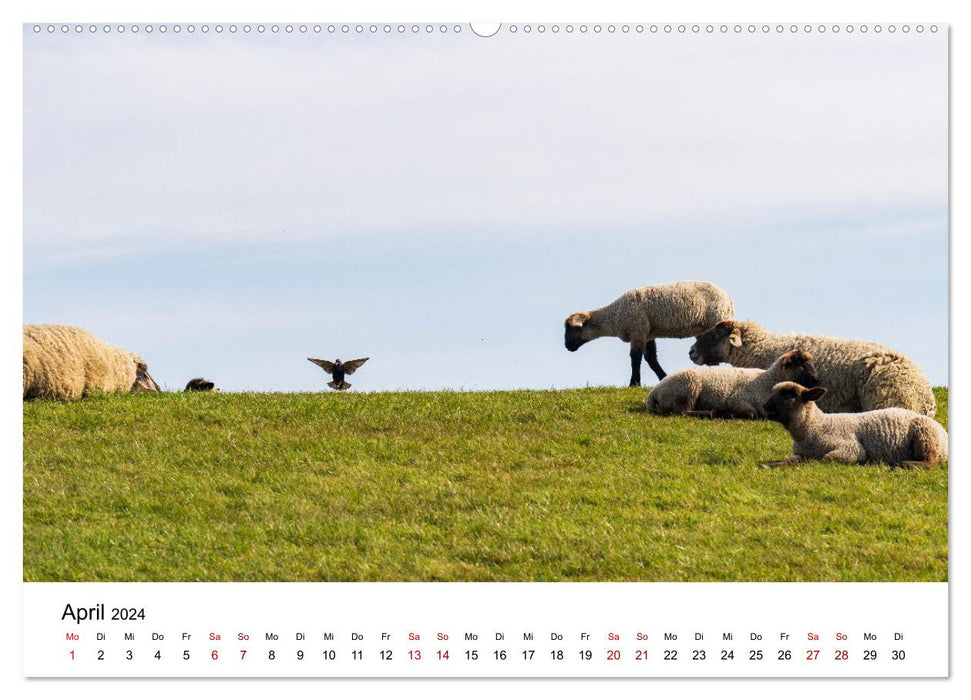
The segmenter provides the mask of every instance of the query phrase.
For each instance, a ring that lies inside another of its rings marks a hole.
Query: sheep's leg
[[[656,375],[659,380],[663,380],[667,374],[661,367],[657,358],[657,354],[656,343],[654,339],[650,339],[646,344],[644,352],[644,356],[649,366]]]
[[[785,460],[769,462],[760,464],[760,467],[768,469],[769,468],[775,468],[796,465],[801,461],[799,457],[791,456]]]
[[[642,348],[632,343],[630,352],[631,366],[631,377],[629,387],[637,387],[641,386],[641,380],[640,369],[643,353]]]
[[[920,467],[926,469],[939,464],[942,460],[942,455],[932,432],[929,426],[921,422],[911,426],[911,443],[909,451],[911,459],[903,461],[906,468]]]
[[[866,455],[857,447],[855,450],[853,445],[845,445],[832,450],[821,457],[821,461],[831,461],[850,464],[866,462]]]
[[[707,410],[692,410],[686,412],[686,416],[707,419],[715,419],[716,415],[715,411]]]
[[[753,406],[747,403],[738,402],[729,404],[727,408],[721,412],[720,417],[731,419],[752,420],[757,419],[757,413]]]

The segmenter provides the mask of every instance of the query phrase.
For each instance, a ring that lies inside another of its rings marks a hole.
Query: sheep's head
[[[596,323],[591,320],[591,315],[587,312],[577,312],[569,316],[565,322],[565,346],[569,351],[574,352],[585,343],[598,337]]]
[[[763,407],[767,417],[784,425],[789,425],[795,417],[801,413],[813,410],[812,404],[822,398],[826,393],[826,389],[822,387],[807,388],[795,382],[785,381],[776,384],[773,388],[772,394]]]
[[[689,357],[696,365],[716,365],[730,360],[732,349],[742,347],[743,340],[741,328],[733,321],[722,321],[698,336],[689,351]]]
[[[192,378],[187,384],[185,388],[185,392],[219,392],[220,390],[216,387],[214,383],[203,378]]]
[[[160,388],[148,373],[147,368],[147,364],[137,356],[133,356],[136,366],[136,376],[135,381],[131,389],[132,392],[142,391],[159,392]]]
[[[781,378],[784,381],[791,381],[808,388],[816,387],[819,382],[819,378],[812,355],[806,351],[796,350],[782,355],[778,360]]]

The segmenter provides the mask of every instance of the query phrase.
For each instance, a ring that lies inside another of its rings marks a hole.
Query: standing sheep
[[[708,367],[682,370],[667,377],[651,390],[646,403],[649,412],[658,415],[682,414],[711,418],[717,417],[751,419],[765,417],[763,406],[772,394],[772,388],[781,381],[794,381],[806,387],[815,386],[818,378],[811,354],[794,350],[777,359],[767,370],[724,367]]]
[[[565,346],[571,353],[587,342],[604,336],[617,337],[630,344],[631,372],[630,386],[640,386],[641,380],[640,372],[641,360],[645,359],[660,380],[667,376],[657,361],[655,338],[684,338],[697,335],[721,319],[731,317],[734,312],[734,305],[729,295],[714,284],[698,281],[681,281],[630,290],[610,304],[593,310],[571,314],[565,321]]]
[[[783,335],[770,333],[753,321],[722,321],[699,336],[688,352],[695,364],[715,365],[725,361],[736,367],[767,368],[777,357],[792,350],[801,349],[812,353],[819,375],[819,383],[829,390],[818,406],[825,412],[858,412],[893,407],[906,408],[933,418],[936,411],[936,402],[929,383],[917,365],[903,355],[885,346],[872,342],[799,334]]]
[[[25,325],[23,329],[23,399],[53,399],[70,400],[77,399],[92,391],[114,392],[159,391],[159,387],[147,372],[147,365],[138,355],[108,344],[77,327],[61,325]]]
[[[783,382],[776,385],[764,408],[768,417],[782,424],[793,438],[793,456],[786,460],[762,464],[767,467],[786,466],[804,460],[829,460],[851,464],[882,462],[898,467],[912,468],[916,467],[929,468],[948,459],[948,436],[943,427],[932,418],[901,408],[890,408],[854,414],[824,414],[815,403],[828,393],[822,386],[808,389],[793,382]]]

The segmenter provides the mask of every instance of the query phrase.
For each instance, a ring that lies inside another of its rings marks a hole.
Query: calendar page
[[[23,24],[23,676],[44,678],[943,678],[949,676],[949,306],[949,25],[938,22],[298,22],[126,22],[102,17],[95,21],[36,21]]]

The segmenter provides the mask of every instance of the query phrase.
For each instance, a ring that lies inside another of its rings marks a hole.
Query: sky
[[[948,208],[947,37],[941,34],[680,34],[509,32],[485,38],[449,31],[279,34],[39,33],[24,29],[24,322],[74,324],[142,355],[159,385],[180,390],[191,377],[206,376],[224,391],[320,391],[329,377],[304,358],[372,358],[350,381],[360,390],[557,388],[628,383],[628,348],[617,339],[599,339],[570,354],[563,346],[563,320],[571,313],[607,304],[629,288],[683,279],[713,281],[733,295],[738,318],[754,319],[771,331],[812,333],[880,341],[914,358],[936,386],[948,381]],[[668,372],[689,366],[689,340],[661,339],[657,355]]]

